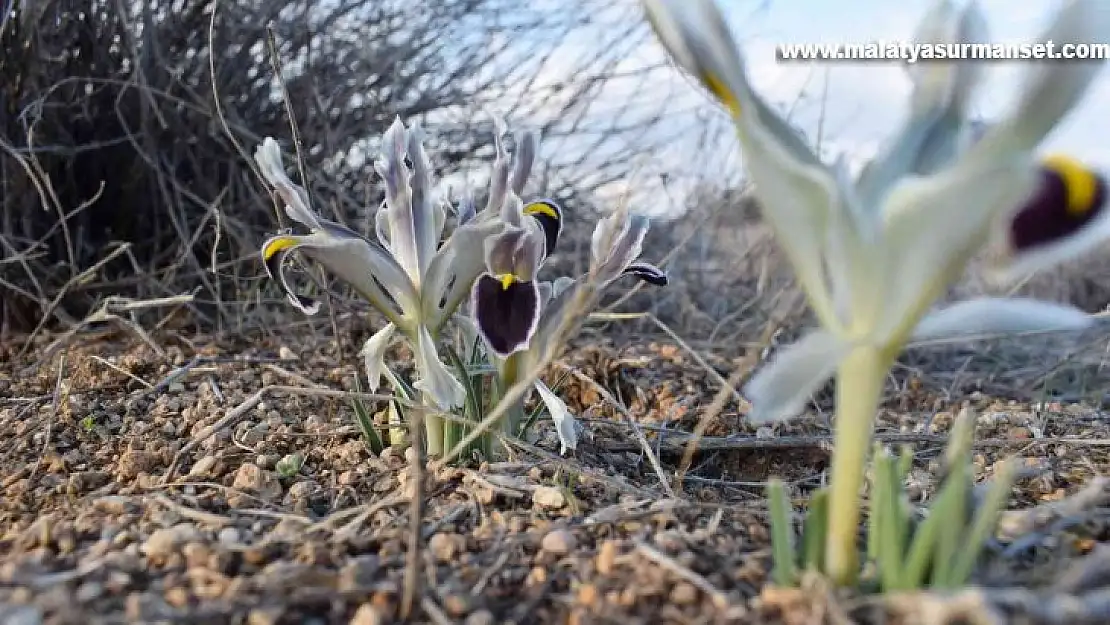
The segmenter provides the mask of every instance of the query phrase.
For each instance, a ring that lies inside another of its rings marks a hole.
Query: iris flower
[[[837,375],[837,417],[826,561],[829,575],[840,584],[855,578],[859,490],[874,416],[886,372],[906,341],[976,332],[1083,328],[1092,320],[1075,308],[1023,299],[981,298],[930,311],[938,298],[961,273],[971,256],[988,244],[1002,248],[993,275],[1012,278],[1088,251],[1110,235],[1104,179],[1069,157],[1038,158],[1036,151],[1043,139],[1080,100],[1102,66],[1099,60],[1038,61],[1030,66],[1013,107],[971,145],[967,107],[981,76],[975,61],[929,62],[906,67],[913,86],[906,120],[877,156],[853,179],[842,159],[830,167],[750,85],[743,58],[713,0],[643,0],[650,23],[672,58],[726,106],[736,126],[747,170],[766,219],[791,263],[820,325],[780,354],[747,385],[754,421],[785,418],[801,412],[807,398],[833,375]],[[1039,39],[1057,44],[1103,41],[1110,35],[1110,5],[1102,0],[1069,0]],[[961,10],[944,0],[933,5],[915,33],[918,43],[988,42],[985,23],[974,1]]]
[[[664,286],[668,283],[667,275],[656,266],[639,260],[644,239],[651,223],[647,217],[630,214],[625,206],[598,221],[591,239],[591,259],[589,272],[574,279],[564,276],[551,281],[541,281],[536,284],[539,306],[530,339],[524,347],[506,358],[502,367],[504,377],[511,380],[521,373],[533,369],[546,357],[556,357],[557,351],[570,337],[561,335],[560,330],[568,316],[581,314],[580,305],[587,313],[596,302],[600,292],[624,276],[633,276],[651,285]],[[577,425],[567,406],[540,380],[534,385],[551,415],[564,451],[576,447],[578,435]]]
[[[352,286],[358,293],[386,316],[390,322],[367,341],[362,351],[371,388],[376,391],[383,374],[389,373],[381,359],[399,332],[414,348],[418,379],[414,385],[432,406],[446,411],[464,404],[465,389],[440,359],[435,345],[442,328],[466,299],[474,280],[485,270],[484,243],[507,227],[500,219],[476,219],[471,206],[464,201],[457,211],[459,224],[442,243],[448,210],[432,197],[433,184],[431,166],[417,126],[407,128],[398,118],[384,135],[380,158],[374,164],[385,185],[385,200],[376,217],[376,243],[342,225],[319,217],[309,206],[307,194],[286,176],[277,142],[267,137],[254,156],[265,179],[280,197],[290,218],[309,230],[308,234],[280,234],[265,241],[260,252],[269,276],[279,284],[292,305],[309,315],[319,311],[319,303],[295,291],[288,281],[286,260],[294,251],[323,265],[327,270]],[[524,186],[535,153],[528,154],[526,146],[513,171],[512,185]],[[439,420],[429,418],[429,453],[440,453]],[[492,181],[491,200],[504,196],[505,190]],[[499,148],[499,159],[508,159],[507,154]]]

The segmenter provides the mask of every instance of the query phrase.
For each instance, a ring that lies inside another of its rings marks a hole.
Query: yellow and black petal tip
[[[294,251],[298,244],[297,240],[288,236],[275,236],[264,243],[261,252],[265,269],[270,279],[276,282],[291,304],[306,314],[311,315],[315,314],[320,309],[320,302],[312,298],[296,293],[288,283],[285,273],[285,261],[290,253]]]
[[[637,262],[629,265],[622,273],[622,275],[631,275],[636,277],[642,281],[657,286],[665,286],[669,283],[669,278],[663,270],[648,263],[643,263]]]
[[[1107,184],[1103,177],[1074,159],[1061,155],[1043,160],[1040,172],[1040,184],[1028,201],[1015,213],[1010,225],[1011,246],[1016,253],[1058,242],[1075,234],[1104,213],[1107,196]]]
[[[475,281],[472,292],[472,310],[479,333],[493,352],[503,357],[526,348],[536,330],[540,308],[538,287],[533,281],[517,281],[511,277],[484,274]]]
[[[544,199],[531,202],[524,206],[523,213],[537,220],[544,232],[546,247],[545,255],[550,255],[556,246],[561,233],[563,221],[563,211],[559,204],[549,199]]]

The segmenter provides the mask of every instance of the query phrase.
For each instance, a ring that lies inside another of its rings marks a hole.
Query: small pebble
[[[164,528],[154,531],[143,544],[142,551],[146,556],[154,558],[165,558],[175,552],[177,548],[187,542],[199,540],[200,534],[192,524],[182,523],[169,528]]]
[[[428,545],[429,549],[438,562],[445,563],[453,561],[461,550],[462,537],[456,534],[444,532],[438,532],[429,539]]]
[[[225,527],[219,531],[217,539],[220,544],[226,546],[234,546],[239,544],[240,540],[240,533],[238,529],[234,527]]]
[[[376,607],[368,603],[361,605],[357,610],[350,621],[349,625],[379,625],[385,621]]]
[[[190,469],[188,475],[191,477],[206,477],[210,476],[217,462],[216,456],[207,455],[200,458]]]
[[[533,491],[532,498],[534,503],[542,508],[551,509],[558,509],[563,507],[566,502],[565,497],[560,489],[548,486],[539,486]]]
[[[44,621],[44,617],[40,609],[32,606],[19,606],[10,608],[7,606],[0,605],[0,619],[6,625],[41,625]]]
[[[687,582],[679,582],[673,588],[670,595],[671,601],[679,605],[689,605],[695,603],[698,597],[698,591],[693,585]]]
[[[484,609],[480,609],[471,613],[464,621],[465,625],[494,625],[495,619],[492,613],[488,610]]]
[[[248,613],[247,620],[247,625],[277,625],[280,621],[283,611],[280,607],[275,608],[257,608],[253,609]]]
[[[575,549],[577,543],[574,535],[570,531],[563,529],[559,529],[548,532],[541,541],[541,548],[545,551],[557,555],[566,555]]]
[[[597,571],[603,575],[609,575],[613,572],[618,551],[616,541],[608,540],[601,544],[596,560]]]
[[[308,500],[319,488],[316,482],[309,480],[304,480],[293,484],[288,491],[289,498],[295,501],[301,501]]]
[[[232,489],[252,494],[265,501],[273,501],[279,499],[282,494],[282,487],[275,473],[263,469],[252,463],[244,463],[237,471],[232,485]],[[233,493],[228,499],[228,504],[235,508],[256,505],[258,501],[252,497],[244,497]]]

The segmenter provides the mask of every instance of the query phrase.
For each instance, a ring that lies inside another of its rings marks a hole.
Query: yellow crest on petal
[[[278,236],[271,239],[265,243],[261,251],[263,260],[268,261],[276,254],[282,251],[293,247],[297,244],[297,240],[291,237]]]
[[[715,76],[706,72],[702,77],[702,81],[706,86],[725,106],[734,117],[740,117],[741,111],[739,102],[735,95],[728,89],[724,83]]]
[[[544,201],[538,201],[527,204],[523,209],[523,213],[526,215],[543,215],[555,219],[560,219],[561,215],[557,211],[551,204],[550,202]]]
[[[1066,212],[1073,216],[1081,216],[1097,208],[1094,204],[1098,195],[1099,187],[1102,183],[1097,173],[1091,170],[1077,160],[1065,155],[1053,155],[1044,159],[1042,165],[1051,172],[1059,176],[1066,189]]]

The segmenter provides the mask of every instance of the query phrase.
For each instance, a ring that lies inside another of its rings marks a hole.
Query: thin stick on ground
[[[37,458],[28,478],[28,482],[33,482],[37,472],[40,467],[50,443],[52,435],[54,422],[58,420],[62,402],[65,400],[64,394],[68,396],[68,391],[63,390],[63,384],[66,368],[66,354],[63,354],[60,361],[53,393],[52,404],[52,418],[47,420],[43,434],[43,441],[41,451]]]
[[[584,383],[591,385],[600,396],[617,409],[633,432],[642,451],[647,458],[668,497],[673,498],[677,496],[655,452],[635,419],[624,405],[620,402],[605,388],[590,377],[571,367],[564,365],[560,366]]]
[[[408,533],[408,546],[404,574],[400,613],[401,619],[408,619],[420,593],[421,581],[421,550],[423,539],[421,531],[425,509],[424,488],[426,459],[423,439],[425,414],[423,407],[419,406],[406,412],[411,449],[409,478],[411,485],[410,515]]]
[[[707,579],[679,563],[675,560],[641,541],[636,541],[635,545],[638,552],[656,564],[668,570],[696,587],[710,597],[715,607],[721,610],[726,610],[730,606],[730,602],[725,594],[712,585]]]
[[[755,369],[759,356],[770,343],[781,324],[778,320],[773,319],[765,327],[760,342],[760,348],[751,352],[744,360],[742,364],[734,369],[728,380],[723,383],[707,409],[699,418],[692,435],[684,450],[682,459],[675,476],[676,488],[681,490],[684,477],[692,465],[695,452],[710,423],[718,416],[727,404],[731,395],[740,395],[736,390]],[[702,368],[713,370],[704,363]]]

